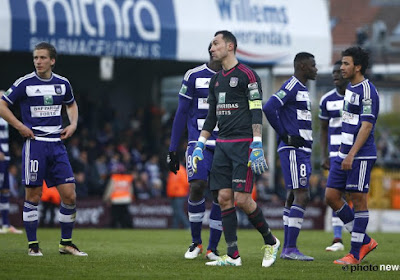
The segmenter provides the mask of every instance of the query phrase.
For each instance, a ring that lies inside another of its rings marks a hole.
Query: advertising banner
[[[225,29],[233,32],[238,40],[237,56],[241,61],[256,64],[291,64],[296,53],[302,51],[312,52],[320,65],[329,65],[331,57],[331,36],[327,3],[323,0],[306,0],[302,1],[284,0],[126,0],[0,0],[0,51],[31,51],[39,41],[48,41],[55,45],[59,53],[73,55],[106,56],[134,58],[161,59],[184,61],[208,61],[207,47],[216,31]]]

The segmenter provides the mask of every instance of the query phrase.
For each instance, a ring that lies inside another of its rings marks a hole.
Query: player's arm
[[[324,119],[320,119],[320,127],[321,125],[320,134],[321,154],[321,167],[325,169],[329,169],[330,165],[329,161],[329,157],[327,156],[328,152],[327,148],[328,144],[328,133],[329,121]]]
[[[265,158],[264,153],[262,146],[262,95],[261,82],[258,76],[256,74],[257,82],[253,83],[249,83],[247,87],[247,92],[249,107],[250,111],[252,115],[252,121],[253,141],[250,146],[252,150],[249,158],[248,165],[254,173],[260,175],[268,169]]]
[[[34,139],[34,135],[33,131],[26,126],[19,120],[18,120],[10,109],[9,110],[8,104],[5,100],[1,99],[0,100],[0,117],[1,117],[5,120],[12,126],[16,129],[17,129],[21,136],[25,138],[29,138]]]
[[[66,139],[72,136],[74,132],[75,132],[77,128],[78,118],[79,117],[78,108],[76,101],[75,101],[70,104],[67,104],[66,107],[67,114],[69,119],[70,123],[69,125],[65,127],[61,133],[61,139]]]
[[[216,98],[214,90],[214,87],[218,73],[211,78],[209,88],[209,93],[207,101],[209,105],[208,113],[202,130],[199,137],[194,150],[192,154],[192,164],[194,172],[197,172],[197,162],[204,159],[203,152],[205,148],[205,144],[207,140],[211,135],[212,132],[215,127],[217,122],[216,109]]]
[[[304,146],[306,142],[305,139],[298,135],[289,135],[284,126],[281,122],[278,115],[277,111],[288,101],[290,97],[289,93],[282,89],[271,96],[267,102],[263,107],[263,111],[267,119],[278,135],[281,140],[288,145],[297,148]]]
[[[321,154],[321,163],[320,163],[322,168],[325,169],[329,170],[330,166],[330,163],[328,153],[328,139],[329,119],[329,115],[328,111],[326,107],[326,100],[323,96],[320,101],[319,108],[319,112],[318,116],[320,120],[320,128],[321,126],[320,132]]]
[[[365,143],[367,140],[372,130],[373,126],[373,124],[367,121],[363,121],[360,128],[355,141],[352,147],[346,157],[342,162],[342,169],[345,170],[350,170],[352,169],[352,165],[355,156]]]
[[[176,174],[180,167],[179,158],[177,152],[180,140],[185,129],[187,122],[189,111],[190,106],[193,98],[193,82],[189,75],[187,81],[185,77],[179,92],[179,97],[178,106],[173,123],[171,134],[171,138],[169,150],[167,157],[167,161],[168,165],[170,171]]]

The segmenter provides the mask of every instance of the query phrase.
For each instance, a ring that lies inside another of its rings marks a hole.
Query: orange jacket
[[[44,180],[43,183],[41,201],[46,202],[52,203],[58,205],[59,205],[61,201],[60,196],[56,187],[54,187],[48,188]]]
[[[130,174],[112,174],[106,190],[104,199],[106,200],[110,199],[113,204],[123,204],[132,202],[133,192],[133,181],[134,177]]]
[[[176,175],[172,172],[170,172],[168,178],[166,188],[168,197],[186,197],[189,193],[189,186],[186,169],[184,166],[180,165],[180,168]]]

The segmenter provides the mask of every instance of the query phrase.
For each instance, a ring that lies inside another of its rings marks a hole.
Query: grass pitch
[[[332,234],[321,231],[301,231],[298,243],[299,247],[302,252],[315,258],[313,262],[290,261],[278,259],[271,268],[261,268],[262,253],[260,249],[263,244],[261,237],[256,230],[239,230],[238,235],[239,248],[243,263],[243,267],[211,267],[205,266],[204,254],[195,260],[185,260],[183,256],[191,242],[190,233],[186,230],[140,230],[78,229],[74,230],[73,239],[80,249],[88,253],[90,257],[77,257],[58,254],[58,244],[61,232],[57,229],[39,229],[38,236],[44,257],[31,257],[27,255],[27,243],[25,235],[0,235],[0,279],[137,279],[243,279],[247,280],[258,279],[289,279],[293,280],[306,279],[345,279],[349,277],[353,279],[400,279],[400,271],[380,271],[380,265],[400,265],[399,253],[398,249],[400,239],[398,234],[375,233],[371,234],[379,243],[379,247],[365,258],[361,265],[353,267],[354,272],[350,271],[352,267],[345,271],[339,265],[334,265],[332,261],[345,255],[350,247],[350,235],[344,232],[346,252],[324,252],[325,247],[331,242]],[[204,247],[208,246],[208,231],[204,230],[202,234]],[[223,254],[227,251],[223,236],[218,250]],[[274,231],[275,235],[283,242],[283,231]]]

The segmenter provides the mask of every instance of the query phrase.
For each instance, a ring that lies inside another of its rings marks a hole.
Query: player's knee
[[[189,197],[191,201],[198,201],[202,199],[204,195],[204,191],[206,187],[207,186],[205,181],[199,180],[195,180],[190,182],[190,197]]]
[[[308,190],[304,191],[299,191],[295,192],[294,197],[294,204],[298,205],[304,208],[305,207],[306,207],[310,200],[310,195],[308,191]]]

